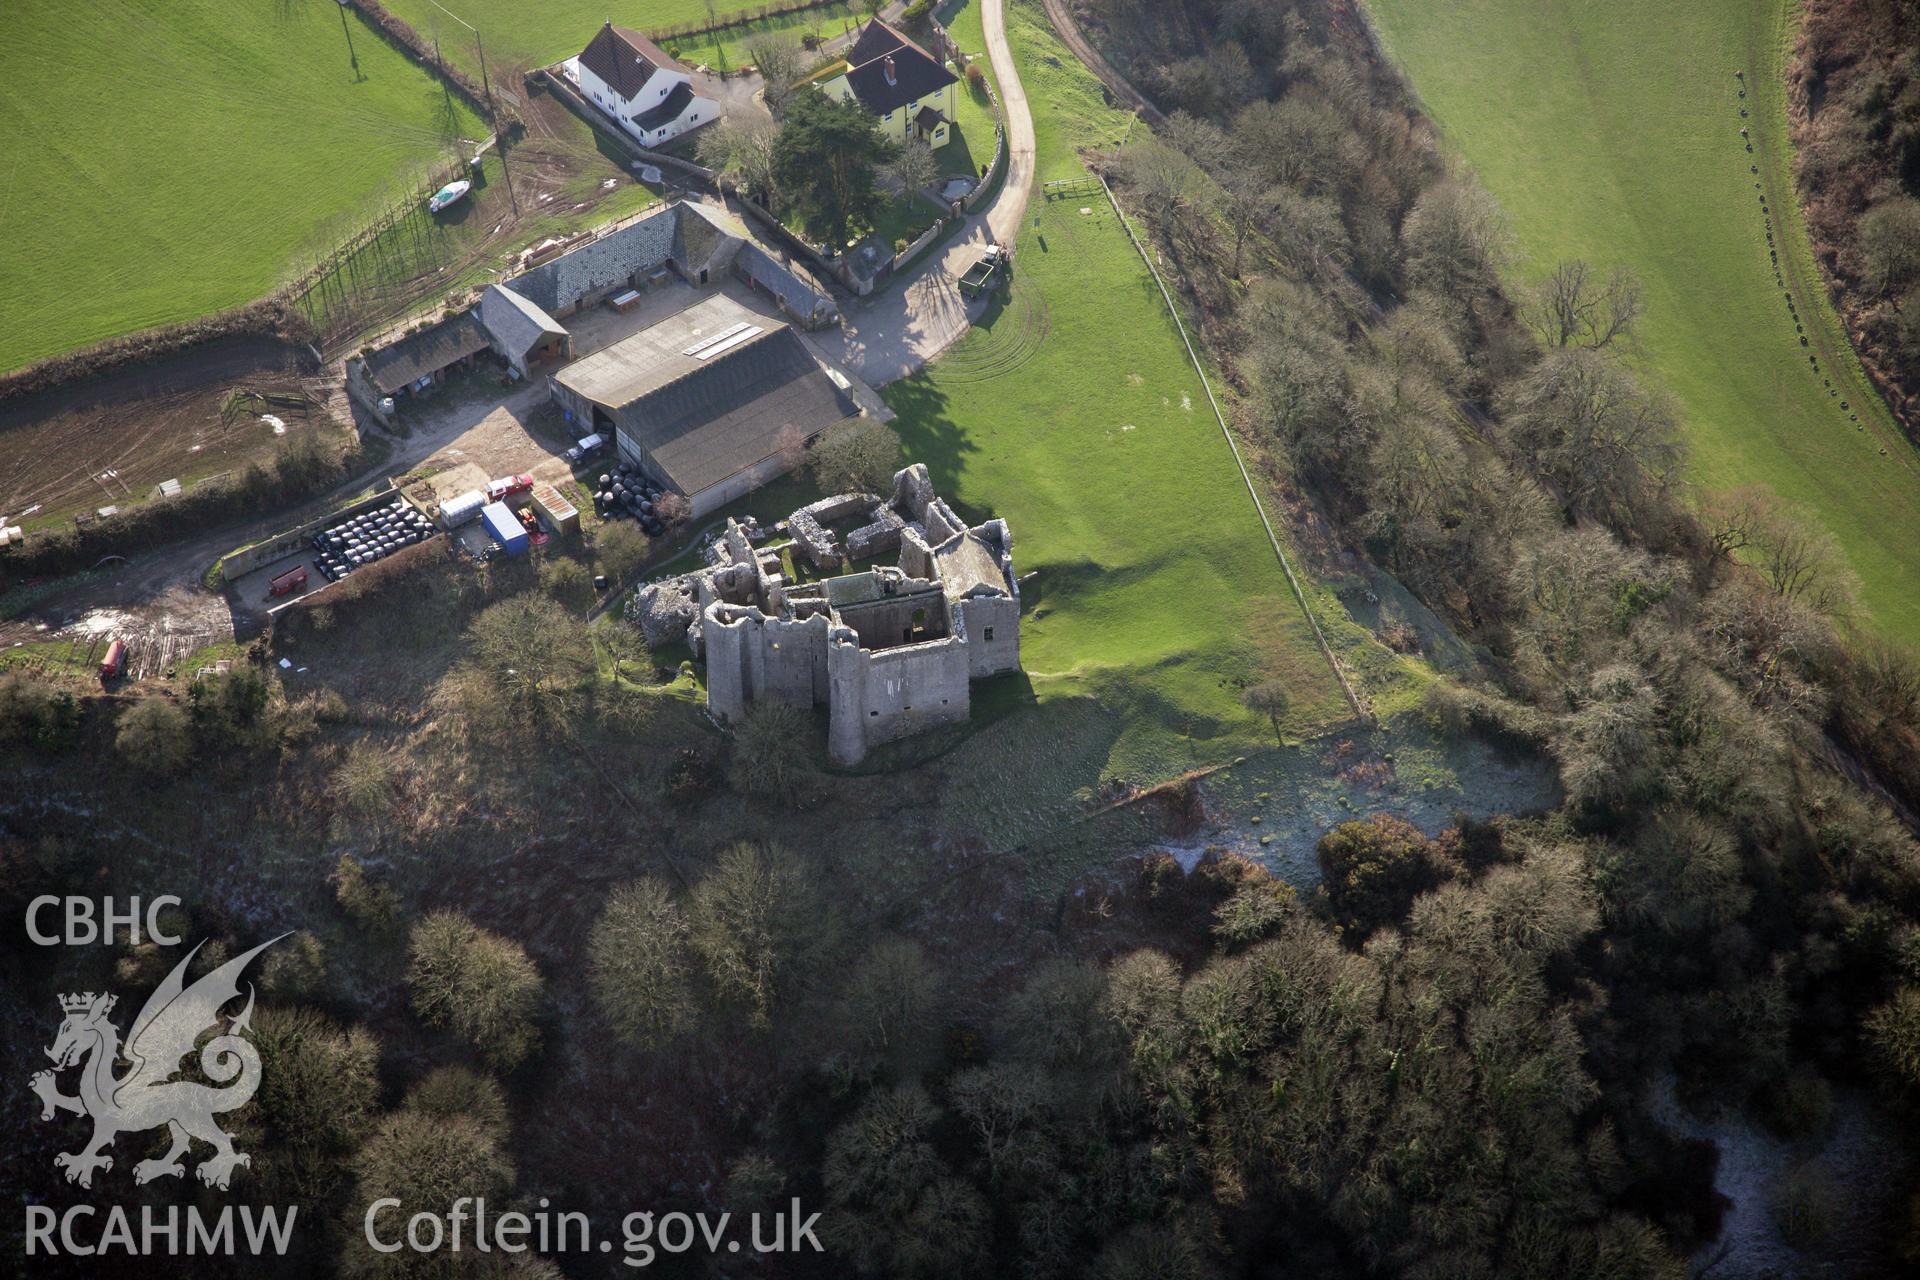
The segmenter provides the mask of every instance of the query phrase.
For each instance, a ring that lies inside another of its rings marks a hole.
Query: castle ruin
[[[706,663],[708,712],[724,725],[761,700],[829,710],[829,755],[838,764],[853,764],[881,743],[969,718],[971,680],[1019,669],[1019,600],[1007,523],[999,518],[969,528],[935,492],[923,464],[896,473],[890,499],[861,493],[832,497],[799,510],[786,522],[791,554],[813,571],[846,571],[806,582],[789,580],[778,548],[754,546],[755,527],[732,520],[709,551],[709,568],[643,588],[631,609],[653,646],[685,638]],[[898,550],[898,564],[853,571],[851,564]],[[858,522],[842,539],[831,526]]]

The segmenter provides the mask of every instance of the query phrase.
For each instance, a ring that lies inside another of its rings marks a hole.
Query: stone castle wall
[[[851,630],[839,629],[834,634],[829,654],[830,686],[829,754],[837,764],[855,763],[876,745],[947,724],[965,722],[970,714],[970,681],[967,638],[958,634],[934,641],[877,651],[861,648]]]

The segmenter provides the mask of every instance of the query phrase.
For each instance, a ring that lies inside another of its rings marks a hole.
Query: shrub
[[[160,697],[149,697],[141,700],[121,717],[116,738],[117,748],[136,768],[156,776],[171,776],[180,773],[190,760],[192,752],[191,729],[187,714],[170,700]]]
[[[543,590],[555,600],[570,610],[583,611],[591,604],[593,597],[591,575],[584,564],[570,557],[554,556],[543,560],[538,571],[539,582]],[[626,528],[624,524],[615,528]]]
[[[814,740],[811,716],[798,708],[766,701],[749,707],[735,730],[730,778],[736,792],[783,804],[792,804],[803,796],[814,776],[813,762]]]
[[[332,787],[337,803],[346,811],[362,818],[373,819],[380,817],[390,809],[395,799],[395,790],[391,776],[394,762],[372,742],[360,741],[349,748],[345,759],[334,771]]]
[[[1809,1068],[1795,1071],[1762,1092],[1759,1111],[1763,1120],[1772,1131],[1783,1139],[1794,1141],[1816,1137],[1824,1131],[1831,1116],[1833,1103],[1831,1088],[1819,1074]]]
[[[1911,1090],[1920,1090],[1920,987],[1902,986],[1892,999],[1875,1010],[1866,1018],[1865,1029],[1868,1041],[1873,1047],[1881,1064],[1892,1078]]]
[[[625,521],[603,524],[594,536],[594,547],[601,570],[616,582],[626,579],[639,570],[646,560],[650,550],[650,541],[638,525]]]
[[[22,671],[14,670],[0,676],[0,745],[21,745],[41,752],[67,749],[78,742],[80,728],[80,705],[71,692],[53,689]]]
[[[1771,1206],[1775,1224],[1788,1242],[1797,1247],[1805,1247],[1816,1242],[1832,1231],[1840,1208],[1837,1189],[1831,1178],[1824,1170],[1809,1164],[1803,1164],[1788,1172],[1773,1188]]]
[[[532,1052],[539,1039],[534,1017],[542,988],[541,977],[519,943],[481,928],[459,913],[444,911],[432,914],[415,926],[410,937],[407,977],[414,1009],[427,1024],[449,1028],[476,1049],[488,1062],[503,1070],[512,1070]]]
[[[508,1133],[508,1114],[505,1096],[499,1084],[492,1078],[461,1067],[447,1066],[431,1071],[409,1090],[402,1108],[441,1120],[468,1119],[483,1131],[504,1141]]]
[[[270,949],[261,968],[261,985],[266,992],[281,1000],[312,999],[324,991],[327,976],[325,947],[313,933],[302,930],[280,945]]]
[[[229,749],[250,744],[256,737],[255,733],[268,700],[268,687],[261,673],[251,666],[237,665],[222,673],[209,675],[193,682],[187,698],[196,738],[211,749]]]
[[[1406,821],[1381,812],[1366,820],[1343,822],[1321,837],[1316,850],[1325,879],[1323,885],[1337,922],[1355,941],[1386,925],[1397,925],[1406,918],[1416,896],[1437,886],[1440,880],[1427,838]]]
[[[389,885],[370,882],[361,864],[349,854],[343,853],[330,878],[338,904],[356,924],[372,932],[379,933],[393,926],[399,918],[401,903],[398,893]]]
[[[677,806],[687,806],[696,802],[712,788],[716,767],[715,762],[698,748],[689,746],[678,749],[669,770],[665,785],[667,799]]]
[[[621,1039],[639,1048],[656,1048],[680,1036],[692,1024],[695,1014],[686,917],[675,902],[670,886],[656,877],[646,877],[615,890],[588,939],[589,985],[599,1010]]]

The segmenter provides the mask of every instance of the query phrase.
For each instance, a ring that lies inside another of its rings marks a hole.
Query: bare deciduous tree
[[[696,140],[696,155],[702,164],[719,172],[730,185],[747,194],[763,198],[777,207],[781,197],[774,161],[775,147],[780,128],[769,119],[734,119],[730,117],[710,126]]]
[[[1725,559],[1738,559],[1756,569],[1775,595],[1831,617],[1845,616],[1852,610],[1858,594],[1858,583],[1840,546],[1811,510],[1783,502],[1769,490],[1750,486],[1711,496],[1704,505],[1703,519],[1716,554]]]
[[[747,57],[757,69],[764,82],[764,97],[767,107],[776,120],[782,116],[794,90],[794,86],[804,73],[807,57],[799,47],[771,34],[761,34],[747,41],[745,47]]]
[[[1134,188],[1146,216],[1162,234],[1172,236],[1179,230],[1179,221],[1189,208],[1197,191],[1201,175],[1194,160],[1156,137],[1127,147],[1122,156],[1122,170],[1128,183]]]
[[[892,479],[901,462],[900,440],[891,427],[872,419],[862,419],[830,431],[813,447],[811,464],[816,483],[827,494],[861,491],[877,493],[889,492]]]
[[[1638,278],[1625,268],[1617,268],[1603,281],[1596,280],[1587,262],[1578,259],[1562,262],[1535,290],[1525,316],[1544,345],[1551,347],[1584,346],[1603,349],[1617,339],[1629,337],[1643,308]]]
[[[1898,196],[1873,206],[1860,221],[1859,246],[1864,279],[1875,293],[1882,296],[1896,293],[1920,277],[1920,199]]]
[[[1645,502],[1664,494],[1677,479],[1683,452],[1672,413],[1664,400],[1645,391],[1621,368],[1590,348],[1558,349],[1543,359],[1502,398],[1503,429],[1513,452],[1558,493],[1569,512],[1631,527]]]
[[[1462,180],[1450,179],[1428,188],[1415,202],[1402,227],[1402,248],[1409,283],[1432,290],[1447,300],[1460,304],[1497,283],[1497,272],[1508,256],[1508,232],[1497,204],[1482,188]]]
[[[888,176],[909,194],[932,184],[939,176],[939,165],[930,147],[922,139],[912,138],[905,142],[887,164],[885,170]]]
[[[588,939],[589,985],[601,1013],[624,1041],[641,1048],[656,1048],[677,1038],[694,1022],[696,1006],[692,991],[688,924],[667,883],[657,877],[646,877],[616,889]]]

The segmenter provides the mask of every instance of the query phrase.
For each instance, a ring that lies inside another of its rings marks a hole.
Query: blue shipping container
[[[499,542],[506,555],[515,556],[526,553],[529,543],[528,533],[504,502],[492,502],[482,509],[482,519],[492,537]]]

